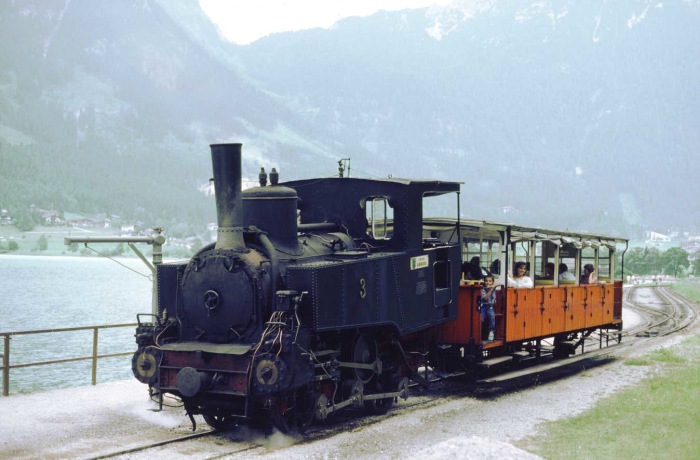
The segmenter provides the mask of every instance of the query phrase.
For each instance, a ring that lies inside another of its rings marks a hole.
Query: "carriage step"
[[[477,365],[483,369],[488,369],[505,363],[509,363],[513,361],[513,357],[509,356],[502,356],[485,360]]]
[[[530,353],[526,351],[518,351],[511,353],[512,359],[515,362],[519,362],[530,357]]]
[[[588,361],[589,363],[583,368],[588,368],[595,365],[605,363],[609,356],[616,348],[621,347],[621,345],[617,344],[602,349],[578,355],[564,359],[552,361],[548,361],[542,364],[520,369],[505,373],[477,380],[479,384],[502,382],[536,374],[576,363],[580,361]]]

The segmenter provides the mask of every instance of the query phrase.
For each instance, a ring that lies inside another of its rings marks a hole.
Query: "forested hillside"
[[[517,1],[458,0],[447,8],[384,13],[341,21],[332,29],[278,34],[243,47],[225,42],[194,0],[176,2],[147,0],[84,0],[40,2],[17,0],[0,5],[0,207],[17,212],[31,204],[46,209],[84,213],[110,213],[160,226],[201,226],[214,219],[214,202],[199,191],[211,176],[208,144],[222,142],[244,142],[244,175],[255,176],[261,166],[279,168],[282,181],[334,174],[339,158],[351,158],[352,175],[439,178],[465,182],[461,208],[465,217],[512,221],[528,225],[613,233],[635,238],[646,230],[698,230],[700,206],[692,197],[700,193],[696,162],[700,129],[700,60],[694,59],[700,46],[700,4],[696,2],[656,3],[645,0],[618,2],[572,0],[565,3],[524,5]]]

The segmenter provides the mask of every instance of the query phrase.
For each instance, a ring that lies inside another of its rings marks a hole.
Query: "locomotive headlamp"
[[[290,311],[296,304],[299,300],[298,293],[297,291],[289,290],[281,290],[276,293],[277,297],[277,301],[276,306],[277,310],[282,311]]]

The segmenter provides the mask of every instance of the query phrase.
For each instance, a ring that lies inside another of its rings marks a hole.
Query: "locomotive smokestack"
[[[246,249],[243,237],[242,221],[241,180],[241,143],[234,144],[216,144],[210,145],[211,150],[218,224],[218,229],[216,249],[229,249],[242,252]]]

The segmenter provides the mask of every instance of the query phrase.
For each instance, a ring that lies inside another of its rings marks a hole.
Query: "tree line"
[[[636,247],[627,251],[624,256],[624,275],[635,275],[639,276],[660,275],[667,275],[675,277],[682,277],[688,274],[688,268],[690,273],[696,276],[700,274],[700,258],[696,258],[691,262],[689,253],[680,247],[674,247],[662,252],[658,248],[650,247]]]

